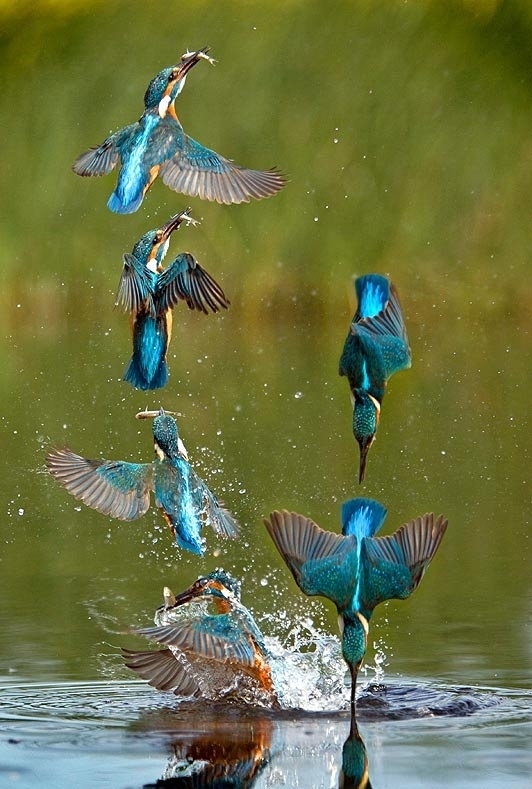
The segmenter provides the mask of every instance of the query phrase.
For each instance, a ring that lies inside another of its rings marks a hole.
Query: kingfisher
[[[342,653],[351,673],[351,705],[354,712],[357,675],[366,651],[370,619],[376,605],[390,599],[406,599],[417,588],[426,569],[437,551],[447,527],[447,520],[441,515],[436,518],[432,512],[403,524],[394,534],[384,537],[375,537],[387,514],[386,508],[374,499],[354,498],[345,502],[341,509],[342,535],[322,529],[309,518],[291,511],[274,511],[264,523],[278,550],[285,561],[301,591],[308,595],[319,595],[330,599],[337,607],[342,638]]]
[[[167,731],[170,754],[162,776],[157,782],[143,785],[145,789],[250,789],[256,785],[257,778],[271,760],[271,747],[274,724],[272,716],[260,710],[247,710],[245,715],[238,715],[239,722],[225,707],[225,714],[220,714],[220,710],[210,710],[206,716],[201,713],[196,725],[191,726],[190,714],[172,716],[171,731]],[[168,723],[167,711],[162,709],[165,730]],[[150,727],[154,721],[150,716]]]
[[[338,783],[339,789],[371,789],[369,773],[369,762],[364,742],[359,732],[356,721],[356,717],[352,715],[349,735],[343,744],[342,753],[342,766]]]
[[[339,365],[339,374],[348,378],[353,408],[353,432],[360,448],[359,483],[364,479],[368,453],[375,437],[380,417],[381,407],[388,380],[393,373],[411,367],[411,354],[405,325],[396,289],[385,277],[375,273],[357,278],[355,284],[358,305],[345,342]]]
[[[136,520],[146,513],[150,506],[150,491],[154,492],[155,502],[179,547],[195,554],[204,555],[205,541],[201,536],[202,525],[209,525],[217,535],[235,539],[238,535],[238,523],[190,466],[185,447],[179,436],[176,420],[161,408],[153,420],[155,459],[152,463],[131,463],[123,461],[89,460],[66,448],[54,449],[47,454],[46,463],[49,471],[74,497],[95,510],[116,519],[128,521]],[[145,411],[137,415],[140,419],[153,416],[154,412]]]
[[[241,602],[241,584],[235,577],[218,567],[207,575],[199,578],[187,589],[177,596],[166,586],[163,591],[164,605],[157,610],[155,617],[156,627],[138,628],[135,632],[154,642],[166,645],[164,650],[144,651],[121,649],[126,665],[159,690],[171,690],[175,695],[219,698],[221,691],[238,688],[240,696],[247,689],[253,698],[254,688],[263,693],[270,704],[277,703],[269,662],[271,657],[264,642],[264,638],[251,613]],[[252,685],[246,689],[246,677]]]
[[[259,199],[269,197],[278,192],[286,183],[284,175],[274,168],[267,171],[246,169],[200,144],[185,133],[175,111],[174,102],[185,85],[186,77],[191,68],[202,59],[214,64],[207,47],[193,52],[185,52],[177,65],[162,69],[151,81],[144,96],[145,109],[138,121],[123,128],[111,135],[98,146],[91,148],[79,156],[73,165],[74,172],[81,176],[102,176],[113,170],[120,160],[121,167],[116,188],[106,204],[114,213],[127,214],[137,211],[150,187],[159,175],[171,190],[191,196],[224,204],[249,202],[251,198]]]
[[[180,253],[167,268],[163,268],[162,264],[168,249],[171,234],[185,221],[189,224],[196,224],[188,208],[173,216],[163,226],[145,233],[136,243],[131,252],[124,255],[124,265],[114,306],[121,304],[130,312],[130,323],[133,345],[133,354],[122,378],[137,389],[148,390],[164,387],[168,379],[168,371],[166,357],[172,330],[172,309],[182,299],[191,310],[197,310],[206,314],[226,309],[230,303],[220,286],[189,252]]]

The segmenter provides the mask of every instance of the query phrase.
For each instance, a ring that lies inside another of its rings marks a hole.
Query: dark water
[[[304,2],[281,5],[206,2],[169,9],[166,3],[0,5],[2,88],[0,364],[2,470],[0,536],[0,785],[141,786],[161,778],[173,753],[189,746],[196,717],[206,744],[223,740],[222,713],[170,709],[173,701],[134,681],[120,662],[119,647],[139,645],[129,627],[149,624],[165,583],[177,591],[220,563],[243,579],[243,596],[265,632],[296,652],[302,629],[336,635],[336,616],[328,604],[302,598],[263,531],[262,520],[273,508],[297,509],[327,528],[338,529],[340,503],[359,493],[380,499],[389,509],[386,533],[426,510],[444,513],[450,525],[439,553],[412,599],[383,606],[372,623],[366,682],[374,680],[376,652],[388,694],[363,694],[359,706],[372,786],[524,786],[530,774],[532,663],[530,525],[530,411],[532,298],[530,260],[532,90],[529,48],[532,18],[528,3],[381,4]],[[115,177],[81,180],[69,171],[77,154],[140,114],[146,82],[188,48],[209,45],[218,65],[198,64],[179,99],[178,113],[188,133],[244,165],[283,168],[291,182],[279,197],[251,205],[223,207],[183,198],[156,184],[138,214],[118,218],[104,207]],[[151,425],[133,420],[137,410],[161,405],[184,414],[179,423],[192,463],[243,524],[242,541],[223,544],[210,533],[203,561],[177,551],[154,511],[133,524],[113,522],[75,502],[44,473],[43,458],[49,446],[66,444],[89,457],[151,460]],[[169,253],[189,249],[220,282],[233,303],[226,315],[206,317],[175,310],[168,388],[147,396],[119,381],[130,352],[127,317],[112,308],[124,254],[143,233],[190,203],[202,226],[180,230]],[[337,376],[338,358],[354,307],[351,276],[376,271],[388,274],[398,287],[413,353],[413,368],[392,378],[364,486],[359,487],[347,384]],[[337,786],[349,723],[343,702],[323,692],[323,714],[300,700],[279,717],[251,710],[226,710],[233,732],[260,731],[257,786]]]
[[[364,691],[361,698],[359,732],[363,740],[349,739],[348,713],[278,713],[227,706],[185,705],[179,709],[166,707],[161,695],[136,682],[24,683],[8,682],[2,687],[1,739],[2,778],[6,785],[58,787],[68,779],[77,786],[167,787],[208,786],[296,786],[315,787],[356,786],[367,769],[373,786],[525,786],[529,780],[532,758],[523,743],[531,732],[531,692],[512,692],[499,689],[433,685],[418,678],[409,683],[399,682]],[[378,715],[374,717],[375,699],[380,697]],[[221,774],[226,776],[227,783],[214,783]],[[352,771],[363,764],[364,771]]]

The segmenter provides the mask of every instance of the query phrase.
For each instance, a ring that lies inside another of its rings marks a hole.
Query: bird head
[[[357,675],[366,651],[369,628],[368,620],[359,611],[346,611],[340,618],[340,627],[342,631],[342,655],[349,667],[352,682],[351,697],[351,702],[354,706],[355,700]]]
[[[207,55],[208,47],[192,52],[187,52],[183,54],[178,64],[161,70],[151,81],[144,96],[145,110],[156,110],[161,118],[165,117],[171,104],[184,87],[187,75],[190,69],[203,58],[214,64],[214,60]]]
[[[375,437],[380,416],[380,404],[378,400],[364,390],[358,389],[354,389],[353,432],[355,437],[359,445],[360,449],[359,483],[363,481],[366,465],[368,453]]]
[[[157,456],[162,460],[165,458],[175,458],[181,455],[179,447],[179,435],[176,421],[161,408],[158,415],[154,419],[152,428],[153,432],[155,449]]]
[[[240,602],[241,586],[240,582],[229,573],[219,568],[206,575],[199,578],[186,590],[175,597],[175,602],[171,607],[179,606],[190,602],[194,600],[205,600],[208,602],[213,601],[219,613],[227,612],[232,608],[234,604]]]
[[[174,230],[178,229],[183,222],[194,225],[199,223],[190,216],[191,208],[187,208],[171,217],[165,224],[158,228],[147,232],[137,241],[132,250],[132,254],[140,261],[144,263],[149,269],[155,272],[161,270],[162,264],[168,250],[170,237]]]

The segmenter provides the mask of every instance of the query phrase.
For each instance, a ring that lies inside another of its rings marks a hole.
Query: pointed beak
[[[180,62],[176,68],[180,68],[184,70],[183,73],[185,74],[196,64],[201,60],[207,60],[212,66],[216,61],[208,55],[209,47],[204,47],[193,52],[187,52],[182,55]]]
[[[179,594],[174,596],[174,601],[171,607],[173,608],[190,602],[200,596],[199,592],[195,584],[186,590]]]
[[[176,596],[169,587],[165,586],[163,590],[164,607],[165,609],[174,607],[176,602]]]
[[[361,484],[364,478],[369,450],[374,440],[374,436],[371,436],[369,439],[359,442],[360,450],[359,477],[359,484]]]
[[[205,47],[194,52],[186,52],[181,57],[180,63],[174,67],[176,75],[174,82],[176,82],[184,78],[191,69],[195,65],[202,59],[206,60],[212,64],[214,63],[214,60],[207,55],[209,48]]]
[[[214,64],[214,60],[207,55],[208,48],[204,48],[193,52],[188,52],[183,54],[179,63],[172,68],[172,72],[163,96],[158,105],[158,113],[161,118],[165,117],[173,101],[184,86],[186,77],[191,68],[203,58]],[[176,87],[177,85],[177,92],[173,93]]]
[[[194,220],[190,216],[191,207],[187,207],[186,209],[171,217],[160,229],[162,236],[161,242],[164,242],[169,238],[173,231],[177,229],[183,221],[194,223]]]

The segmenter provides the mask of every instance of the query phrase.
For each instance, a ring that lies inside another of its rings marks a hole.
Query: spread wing
[[[323,530],[310,519],[298,514],[285,511],[274,511],[264,523],[277,548],[287,564],[301,590],[308,595],[321,595],[331,599],[341,610],[348,605],[354,594],[358,575],[358,559],[356,551],[356,539],[352,536],[342,536]]]
[[[115,306],[122,304],[126,310],[138,312],[142,307],[155,318],[155,309],[152,296],[153,292],[153,285],[151,272],[133,255],[129,253],[125,253],[123,257],[124,264],[115,301]]]
[[[252,641],[233,619],[232,613],[216,615],[202,615],[182,623],[158,627],[142,628],[135,631],[148,639],[175,648],[184,653],[222,662],[236,662],[242,665],[252,667],[255,662],[255,653]]]
[[[201,691],[194,679],[190,677],[185,668],[174,656],[170,649],[166,649],[155,651],[135,651],[122,648],[122,656],[126,666],[134,671],[151,685],[161,691],[170,691],[179,696],[189,697],[198,695]]]
[[[224,204],[249,202],[250,198],[259,199],[272,196],[286,184],[286,178],[276,169],[262,171],[243,168],[197,142],[183,132],[180,148],[175,155],[161,166],[160,175],[164,183],[175,191]]]
[[[120,157],[120,147],[124,144],[135,128],[137,124],[132,124],[116,132],[110,136],[100,145],[89,149],[77,158],[72,167],[75,173],[81,176],[101,176],[109,173],[114,169]]]
[[[217,498],[210,490],[204,481],[190,468],[191,480],[191,486],[194,486],[203,498],[203,505],[206,518],[206,525],[210,526],[217,535],[231,539],[235,539],[239,536],[240,528],[238,523],[230,511]]]
[[[432,512],[405,524],[392,535],[379,538],[365,538],[362,542],[362,552],[363,581],[361,585],[360,598],[366,610],[371,611],[377,604],[392,598],[406,599],[417,587],[425,571],[437,550],[447,527],[447,521],[442,515],[435,519]]]
[[[230,303],[222,289],[214,279],[197,261],[190,253],[181,253],[175,259],[159,276],[156,289],[157,295],[157,308],[159,312],[164,312],[174,307],[180,299],[185,301],[191,310],[200,310],[207,315],[209,308],[213,312],[217,312],[222,308],[226,309]]]
[[[46,464],[50,472],[74,497],[93,509],[117,519],[130,521],[139,518],[146,513],[150,504],[150,490],[153,486],[153,468],[151,464],[136,464],[119,461],[93,460],[86,459],[66,448],[51,450],[46,457]]]

